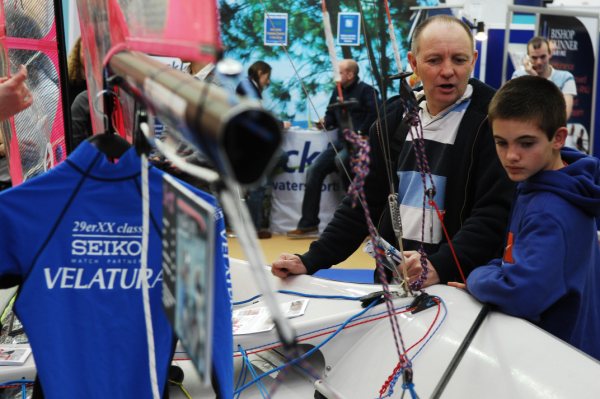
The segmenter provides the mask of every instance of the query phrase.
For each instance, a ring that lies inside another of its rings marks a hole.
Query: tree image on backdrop
[[[296,121],[315,120],[324,115],[330,94],[334,86],[331,61],[326,48],[321,1],[315,0],[284,2],[269,0],[220,0],[221,31],[226,56],[238,60],[246,67],[260,59],[272,65],[271,85],[265,92],[265,107],[283,119]],[[334,35],[337,31],[337,13],[342,12],[360,12],[362,16],[360,46],[336,46],[337,58],[354,58],[360,65],[360,78],[378,89],[383,98],[397,94],[398,82],[387,82],[385,77],[398,73],[398,67],[395,63],[389,34],[385,7],[382,1],[338,0],[327,0],[327,6]],[[400,68],[406,68],[406,54],[408,50],[411,12],[409,7],[431,5],[438,2],[411,0],[390,0],[389,5],[403,64]],[[264,21],[266,13],[288,13],[288,45],[285,50],[280,46],[265,46],[263,38]],[[295,76],[294,68],[300,77]]]

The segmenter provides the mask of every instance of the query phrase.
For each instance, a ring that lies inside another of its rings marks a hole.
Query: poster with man
[[[552,48],[552,55],[551,64],[554,69],[570,71],[575,79],[578,95],[574,98],[572,114],[568,122],[569,134],[566,144],[590,155],[593,151],[594,116],[593,99],[596,75],[596,70],[598,19],[592,18],[541,14],[539,22],[539,35],[545,37],[550,41]]]

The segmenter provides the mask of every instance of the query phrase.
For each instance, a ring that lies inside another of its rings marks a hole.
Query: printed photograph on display
[[[549,38],[552,48],[552,66],[557,69],[569,71],[573,76],[576,82],[577,92],[573,102],[573,109],[569,121],[566,145],[585,153],[591,154],[593,150],[589,132],[594,131],[593,89],[595,85],[595,63],[598,51],[597,46],[598,18],[555,15],[545,15],[540,15],[539,35]]]
[[[163,253],[163,271],[166,267],[171,270],[165,274],[165,284],[171,281],[169,289],[175,302],[174,311],[174,327],[176,334],[190,357],[202,379],[210,382],[212,322],[212,304],[214,261],[213,251],[215,239],[214,234],[214,207],[194,195],[172,179],[168,179],[164,191],[164,205],[170,208],[171,219],[165,228],[169,230],[168,238],[171,243],[166,246],[168,253]],[[165,260],[172,264],[165,266]]]

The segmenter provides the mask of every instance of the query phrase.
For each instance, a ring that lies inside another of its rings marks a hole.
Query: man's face
[[[354,80],[355,76],[354,72],[352,71],[350,67],[343,63],[339,65],[339,69],[341,80],[341,84],[343,87],[347,87]]]
[[[563,146],[567,128],[559,128],[553,140],[549,140],[545,132],[540,129],[537,124],[532,122],[506,119],[495,119],[492,124],[492,129],[498,156],[511,181],[520,182],[543,170],[553,170],[560,166],[560,157],[557,158],[556,152]]]
[[[549,67],[549,63],[551,55],[550,51],[546,43],[542,43],[538,49],[533,48],[530,44],[528,47],[528,56],[533,68],[538,75],[538,76],[547,77],[550,71]]]
[[[408,56],[412,69],[421,79],[426,96],[428,109],[431,114],[435,115],[454,103],[464,94],[477,57],[477,52],[473,50],[472,44],[467,33],[459,24],[433,22],[422,31],[417,44],[417,54],[409,52]]]

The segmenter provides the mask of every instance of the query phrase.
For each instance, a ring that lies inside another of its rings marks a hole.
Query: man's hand
[[[289,129],[291,126],[291,122],[287,121],[283,121],[283,129]]]
[[[318,128],[316,129],[325,130],[325,124],[323,119],[321,118],[320,120],[316,122],[315,126]]]
[[[525,56],[523,62],[524,67],[526,72],[530,75],[534,76],[538,76],[538,74],[533,67],[532,63],[529,57],[530,56]]]
[[[27,78],[27,72],[25,67],[21,66],[17,74],[16,74],[10,78],[0,78],[0,120],[5,120],[27,108],[32,105],[33,101],[31,93],[24,82]]]
[[[406,276],[411,284],[417,280],[421,275],[422,271],[422,267],[420,259],[421,255],[416,251],[404,251],[404,257],[405,261],[400,265],[400,271],[402,276]],[[440,279],[438,274],[434,267],[428,259],[427,262],[428,272],[426,280],[423,283],[423,287],[427,287],[439,283]]]
[[[279,257],[272,265],[272,274],[276,276],[281,278],[285,278],[291,275],[306,274],[307,270],[305,266],[302,262],[299,256],[286,253],[282,253]]]

